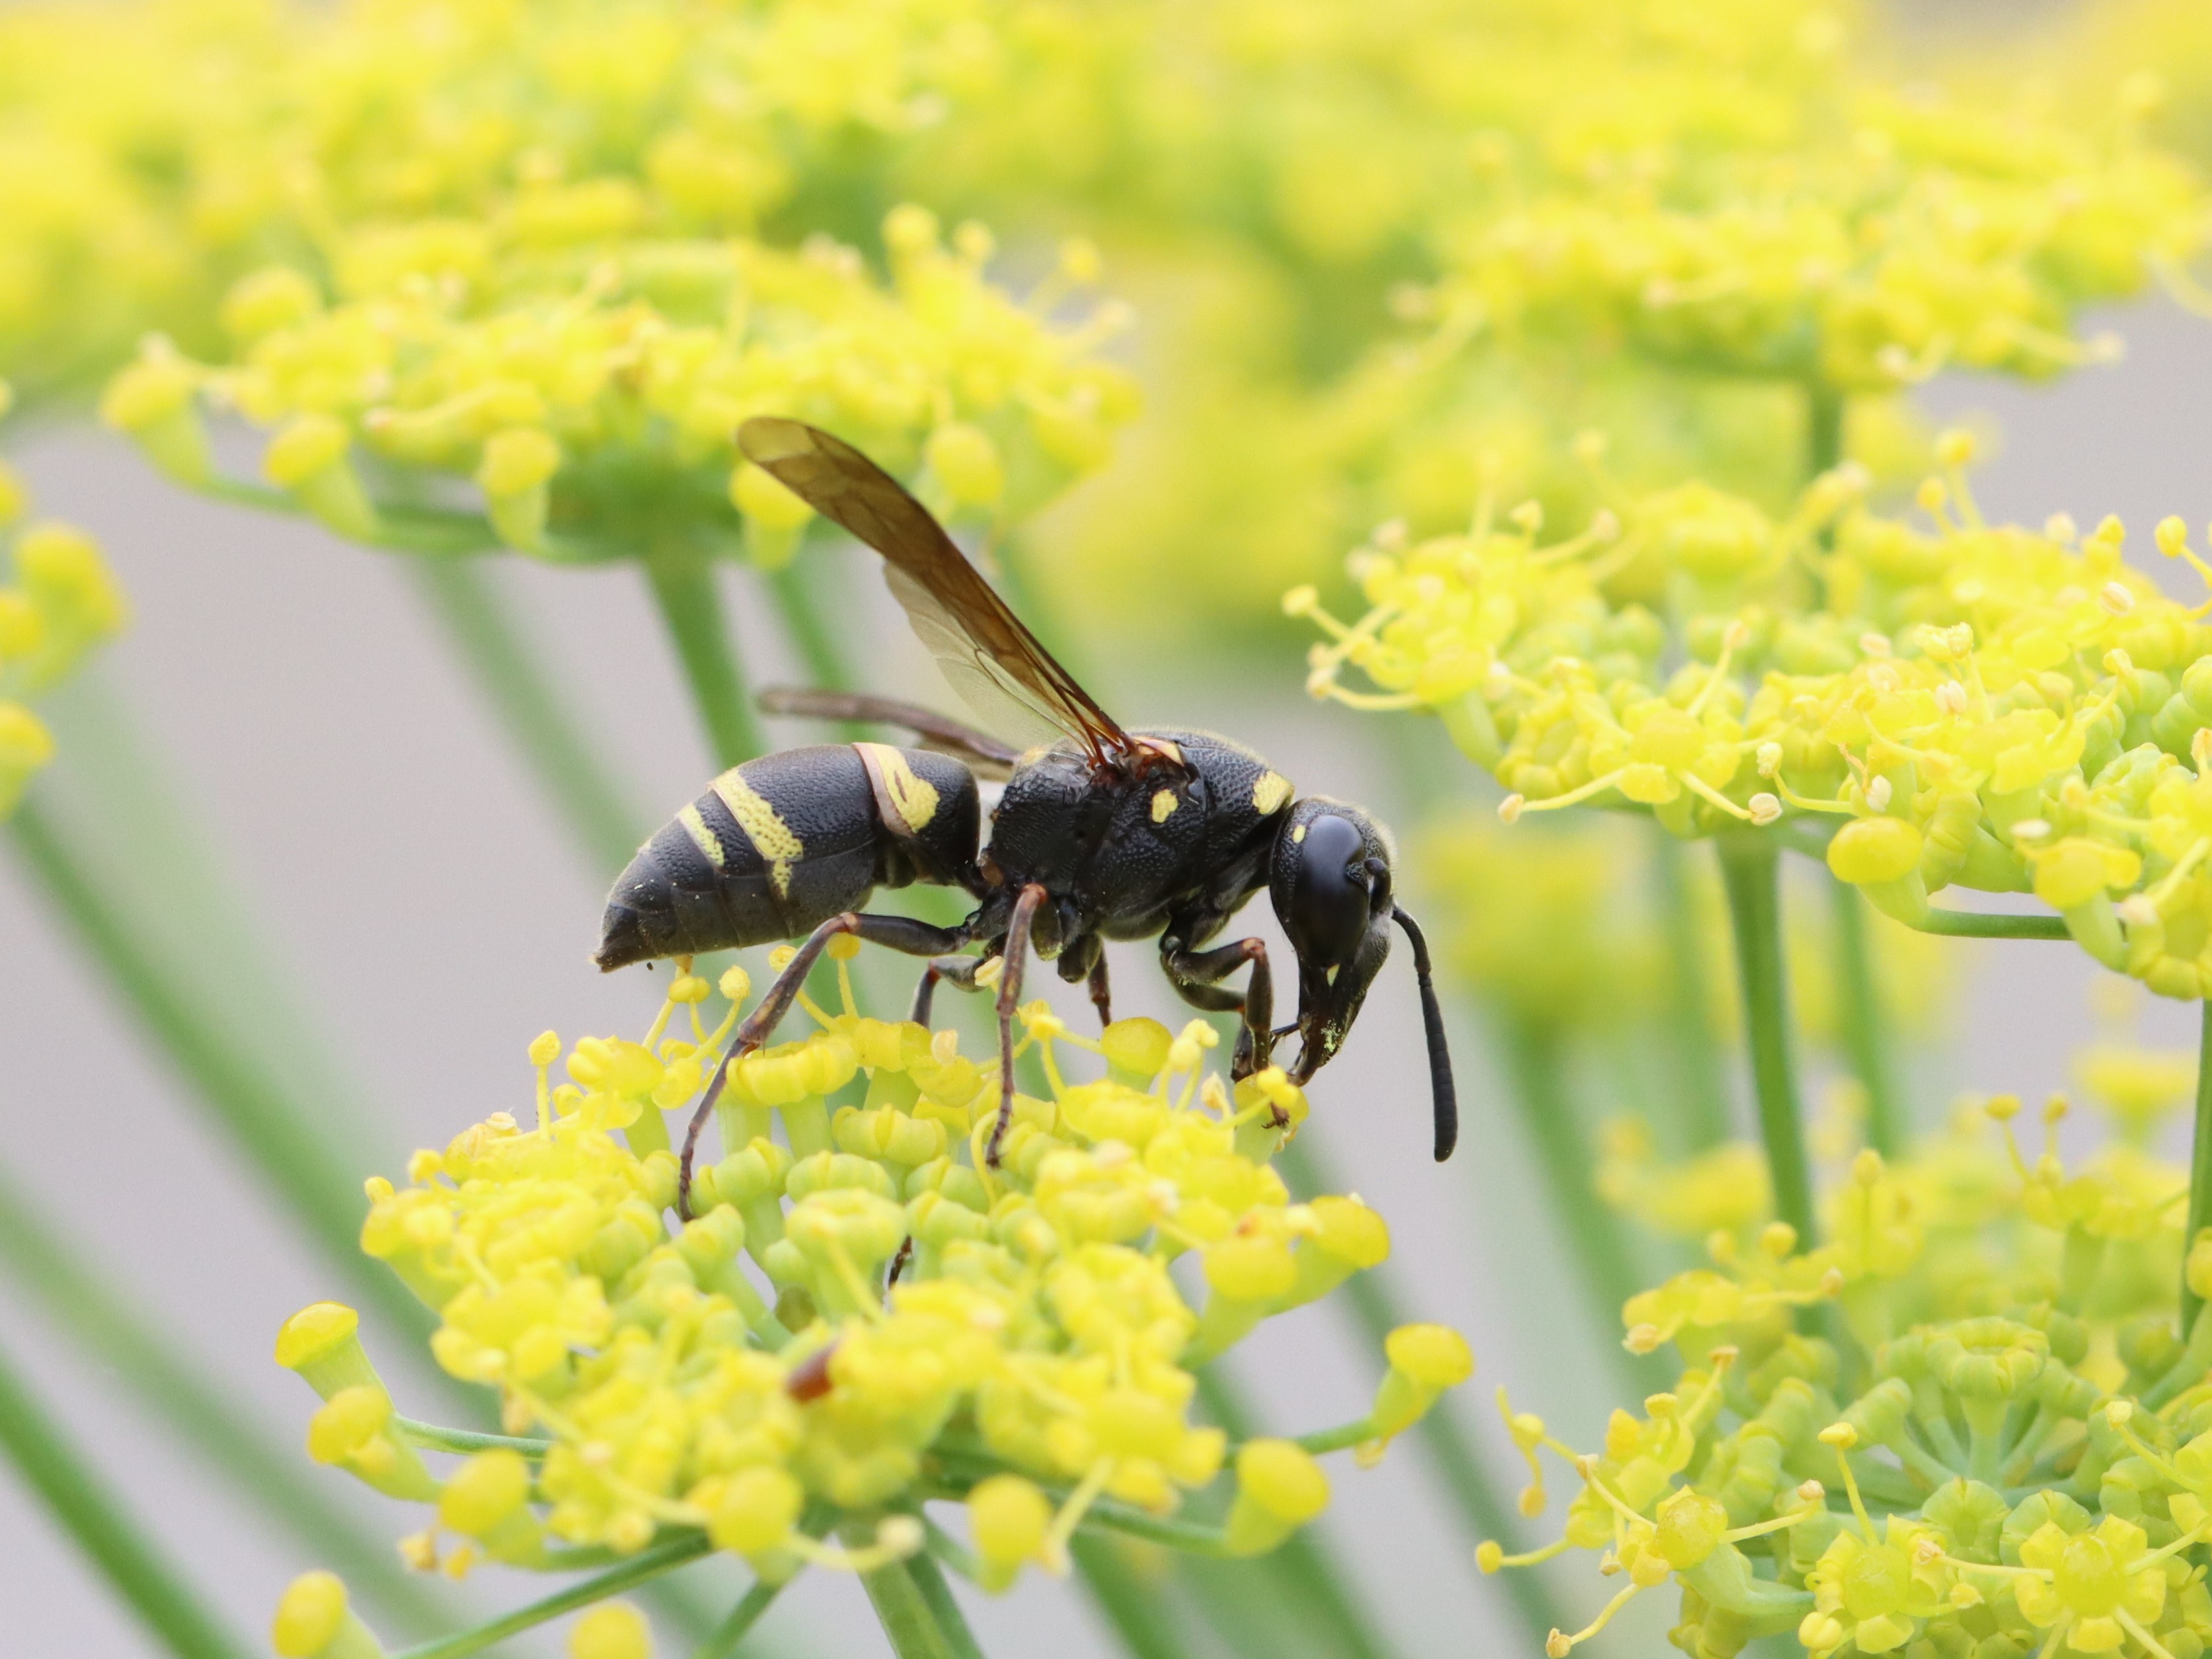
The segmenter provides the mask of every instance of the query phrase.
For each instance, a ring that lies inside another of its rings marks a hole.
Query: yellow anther
[[[562,1048],[557,1032],[549,1030],[541,1033],[531,1042],[528,1051],[529,1058],[532,1066],[542,1069],[551,1066],[558,1058]]]
[[[750,993],[750,977],[742,967],[733,966],[726,970],[720,978],[718,988],[724,999],[733,1004],[741,1004]]]
[[[1796,1229],[1787,1223],[1778,1220],[1768,1224],[1762,1229],[1759,1237],[1760,1248],[1768,1255],[1778,1259],[1789,1256],[1796,1249],[1798,1236]]]
[[[2178,557],[2185,549],[2187,543],[2187,529],[2185,522],[2179,516],[2168,516],[2159,522],[2154,532],[2154,540],[2161,554],[2169,558]]]
[[[1501,822],[1509,825],[1517,823],[1527,804],[1524,796],[1517,792],[1509,794],[1498,804],[1497,814]]]
[[[2128,614],[2135,608],[2136,599],[2132,592],[2121,582],[2114,580],[2106,583],[2100,589],[2098,597],[2100,605],[2111,614],[2117,617]]]
[[[831,936],[826,946],[826,952],[833,962],[849,962],[860,954],[862,945],[860,939],[851,933],[841,933]]]
[[[2022,1109],[2022,1103],[2016,1095],[2002,1094],[1990,1097],[1984,1103],[1984,1109],[1987,1115],[1999,1122],[2007,1122],[2017,1116]]]
[[[703,1002],[710,994],[709,983],[701,975],[687,973],[678,977],[671,985],[667,993],[668,1001],[679,1004],[696,1004]]]
[[[1820,1443],[1846,1452],[1859,1444],[1858,1431],[1848,1421],[1838,1420],[1820,1430],[1817,1437]]]

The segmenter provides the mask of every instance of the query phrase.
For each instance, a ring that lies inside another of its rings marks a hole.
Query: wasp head
[[[1300,1053],[1293,1075],[1302,1084],[1334,1056],[1355,1019],[1367,992],[1389,955],[1393,911],[1392,844],[1388,830],[1358,807],[1318,796],[1297,802],[1280,835],[1271,871],[1272,902],[1298,961]]]
[[[1436,1158],[1447,1158],[1456,1139],[1456,1097],[1426,942],[1411,916],[1395,904],[1393,890],[1394,843],[1387,829],[1360,809],[1322,796],[1301,800],[1292,807],[1276,846],[1270,874],[1271,900],[1298,961],[1300,1054],[1291,1076],[1303,1085],[1340,1048],[1389,951],[1391,925],[1403,928],[1413,948],[1432,1085]]]

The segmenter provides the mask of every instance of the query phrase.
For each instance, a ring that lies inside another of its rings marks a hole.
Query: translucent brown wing
[[[787,418],[757,417],[744,422],[737,436],[741,451],[823,515],[884,556],[890,586],[952,686],[998,735],[1029,744],[1072,737],[1100,764],[1126,764],[1136,759],[1139,747],[1048,653],[985,580],[930,514],[899,484],[851,446],[816,428]]]

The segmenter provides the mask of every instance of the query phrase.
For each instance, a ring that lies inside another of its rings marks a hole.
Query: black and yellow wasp
[[[1001,1103],[985,1155],[995,1165],[1015,1091],[1012,1029],[1031,949],[1088,987],[1102,1022],[1110,1018],[1103,941],[1158,937],[1162,966],[1176,990],[1194,1007],[1242,1015],[1231,1074],[1242,1078],[1269,1065],[1274,1043],[1295,1030],[1301,1044],[1291,1077],[1303,1084],[1338,1051],[1387,955],[1394,921],[1411,943],[1425,1024],[1437,1160],[1448,1158],[1457,1135],[1455,1091],[1426,945],[1415,922],[1393,899],[1391,836],[1362,809],[1322,797],[1296,799],[1291,782],[1242,744],[1196,731],[1127,732],[1042,648],[919,501],[850,445],[796,421],[757,417],[739,428],[741,451],[830,520],[884,557],[890,586],[947,678],[989,726],[1036,745],[1024,750],[907,703],[830,692],[768,693],[769,711],[904,726],[927,747],[857,743],[778,751],[726,772],[645,845],[613,886],[596,959],[601,969],[787,939],[805,941],[736,1035],[691,1124],[684,1154],[684,1195],[699,1130],[732,1061],[765,1043],[830,939],[843,933],[928,959],[913,1016],[925,1023],[939,979],[971,989],[984,962],[1004,958],[997,990]],[[1264,885],[1297,958],[1299,1013],[1293,1025],[1273,1026],[1273,982],[1264,940],[1208,945]],[[977,904],[957,927],[862,910],[875,889],[917,882],[963,887]],[[1006,780],[981,851],[978,776]],[[1249,963],[1242,991],[1222,982]]]

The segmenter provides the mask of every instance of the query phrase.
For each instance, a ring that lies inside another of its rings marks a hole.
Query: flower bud
[[[1004,468],[994,441],[981,428],[967,422],[949,422],[934,429],[924,447],[927,463],[956,504],[990,507],[1000,501],[1005,488]]]
[[[1229,1551],[1235,1555],[1257,1555],[1276,1548],[1294,1531],[1319,1515],[1327,1506],[1330,1493],[1328,1479],[1313,1456],[1289,1440],[1263,1439],[1246,1443],[1239,1450],[1236,1466],[1237,1489],[1225,1527]]]
[[[516,1451],[502,1447],[469,1457],[450,1477],[438,1499],[440,1522],[450,1530],[479,1540],[494,1559],[526,1566],[543,1559],[544,1528],[529,1507],[532,1476],[526,1461]]]
[[[571,1630],[568,1644],[570,1659],[651,1659],[653,1647],[649,1626],[643,1614],[629,1602],[617,1601],[600,1603],[583,1614]]]
[[[131,437],[155,465],[173,478],[192,487],[208,483],[214,471],[208,435],[197,405],[199,372],[173,351],[155,349],[115,374],[104,390],[98,407],[101,422]]]
[[[805,1491],[788,1472],[773,1465],[744,1468],[727,1479],[712,1506],[708,1535],[716,1547],[750,1558],[759,1557],[787,1543],[804,1504]]]
[[[305,509],[337,534],[356,540],[372,540],[377,531],[377,518],[349,459],[351,433],[343,421],[325,413],[298,416],[275,435],[264,453],[264,470],[270,482],[290,493]]]
[[[280,1659],[384,1659],[386,1650],[350,1608],[343,1583],[336,1575],[323,1570],[304,1573],[293,1580],[281,1596],[271,1627],[271,1646]]]
[[[47,727],[25,706],[10,701],[0,700],[0,820],[9,816],[20,801],[31,777],[52,761],[56,749]]]
[[[985,1589],[996,1592],[1010,1587],[1024,1563],[1040,1558],[1048,1535],[1053,1513],[1049,1501],[1032,1482],[1018,1475],[1002,1474],[988,1477],[971,1490],[967,1498],[971,1534],[982,1571],[979,1580]]]
[[[550,434],[536,427],[514,427],[494,434],[486,441],[475,479],[484,495],[488,514],[505,545],[528,553],[543,552],[550,501],[550,483],[562,462],[559,446]]]
[[[306,1444],[309,1455],[318,1462],[343,1467],[376,1490],[404,1499],[425,1500],[436,1497],[439,1489],[415,1449],[394,1430],[392,1402],[380,1383],[350,1385],[334,1393],[312,1417]]]
[[[1662,1501],[1656,1511],[1656,1549],[1669,1567],[1679,1570],[1693,1567],[1706,1559],[1720,1544],[1728,1528],[1727,1507],[1713,1498],[1686,1486]]]
[[[729,493],[732,503],[741,515],[748,555],[757,568],[776,569],[787,563],[797,548],[805,527],[815,515],[811,507],[765,470],[745,460],[732,472]]]
[[[1463,1337],[1448,1328],[1432,1323],[1402,1326],[1390,1333],[1385,1344],[1389,1367],[1377,1390],[1370,1417],[1375,1431],[1371,1455],[1379,1455],[1382,1446],[1422,1419],[1444,1389],[1463,1383],[1474,1373],[1474,1358]]]
[[[1904,819],[1877,816],[1855,819],[1843,826],[1830,842],[1826,856],[1830,870],[1838,879],[1858,886],[1898,880],[1917,870],[1924,842],[1921,831]]]
[[[1173,1036],[1163,1024],[1149,1018],[1132,1018],[1114,1021],[1102,1034],[1101,1045],[1111,1079],[1133,1088],[1148,1088],[1166,1064]]]

